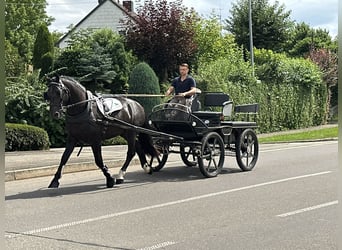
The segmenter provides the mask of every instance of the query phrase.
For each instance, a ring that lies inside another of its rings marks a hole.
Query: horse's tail
[[[138,137],[139,143],[140,143],[143,150],[145,154],[151,156],[152,158],[157,157],[158,157],[159,154],[157,149],[154,147],[152,138],[149,134],[143,133],[139,133]],[[149,126],[145,123],[143,127],[145,128],[149,128]]]

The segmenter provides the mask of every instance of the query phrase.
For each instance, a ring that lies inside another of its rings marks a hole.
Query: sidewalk
[[[5,152],[5,181],[9,181],[46,176],[53,176],[56,171],[65,148],[54,148],[49,150],[35,151],[27,151]],[[83,171],[94,170],[98,169],[94,161],[93,155],[90,147],[84,147],[79,157],[76,156],[80,148],[76,147],[69,160],[63,170],[63,173],[69,173]],[[106,146],[102,147],[102,153],[105,164],[111,169],[111,173],[115,175],[118,171],[118,168],[122,166],[126,157],[127,147],[126,145],[119,145],[115,146]],[[267,134],[259,134],[258,138],[276,134],[286,134],[296,132],[297,130],[293,130],[291,131],[286,131]],[[336,124],[331,125],[326,125],[317,127],[302,129],[297,131],[302,131],[320,129],[323,127],[330,127],[339,126]],[[181,160],[180,156],[176,154],[170,154],[168,162]],[[135,165],[140,164],[137,156],[135,156],[131,163]],[[117,168],[114,171],[113,168]]]
[[[49,150],[33,151],[27,151],[5,152],[5,181],[17,180],[35,177],[47,176],[49,175],[53,176],[56,171],[65,148],[54,148]],[[94,161],[93,155],[90,147],[84,147],[78,158],[77,154],[80,148],[76,147],[63,170],[63,173],[69,173],[79,171],[91,170],[98,169]],[[105,163],[110,168],[116,166],[120,166],[123,164],[126,154],[127,146],[107,146],[102,148],[102,152]],[[135,158],[133,163],[137,163]]]

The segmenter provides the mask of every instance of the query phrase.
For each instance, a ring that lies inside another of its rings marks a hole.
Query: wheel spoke
[[[213,158],[213,162],[216,170],[218,169],[218,165],[215,158]]]
[[[206,168],[208,172],[210,170],[211,162],[212,162],[212,158],[209,159],[211,160],[209,160],[207,168]]]

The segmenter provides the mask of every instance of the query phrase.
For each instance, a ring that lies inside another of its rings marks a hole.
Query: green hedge
[[[222,58],[212,62],[200,65],[197,75],[195,76],[200,88],[205,91],[222,91],[229,94],[235,104],[254,103],[259,103],[260,107],[259,114],[257,120],[260,132],[269,132],[301,128],[319,125],[326,123],[327,115],[327,91],[326,86],[322,83],[321,73],[317,66],[308,60],[302,59],[289,58],[282,54],[278,54],[265,50],[255,50],[255,73],[256,77],[259,81],[252,77],[252,71],[250,65],[235,55],[230,55],[230,59]]]
[[[48,149],[50,145],[49,138],[47,133],[44,129],[37,127],[29,125],[21,124],[6,123],[5,126],[6,137],[5,144],[5,151],[14,151],[35,150],[39,150]]]
[[[103,146],[114,145],[125,145],[127,144],[126,140],[122,137],[120,136],[119,136],[109,139],[103,141],[102,144]]]

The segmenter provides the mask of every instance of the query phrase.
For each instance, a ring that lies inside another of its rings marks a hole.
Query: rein
[[[71,108],[81,104],[93,101],[97,100],[95,99],[97,98],[93,98],[85,100],[84,100],[76,103],[64,106],[62,106],[62,110],[68,110],[66,109]]]
[[[165,97],[165,95],[157,94],[105,94],[101,96],[106,98],[110,97]],[[64,106],[62,106],[62,109],[65,110],[81,104],[93,101],[95,101],[97,97],[81,101],[76,103]]]

